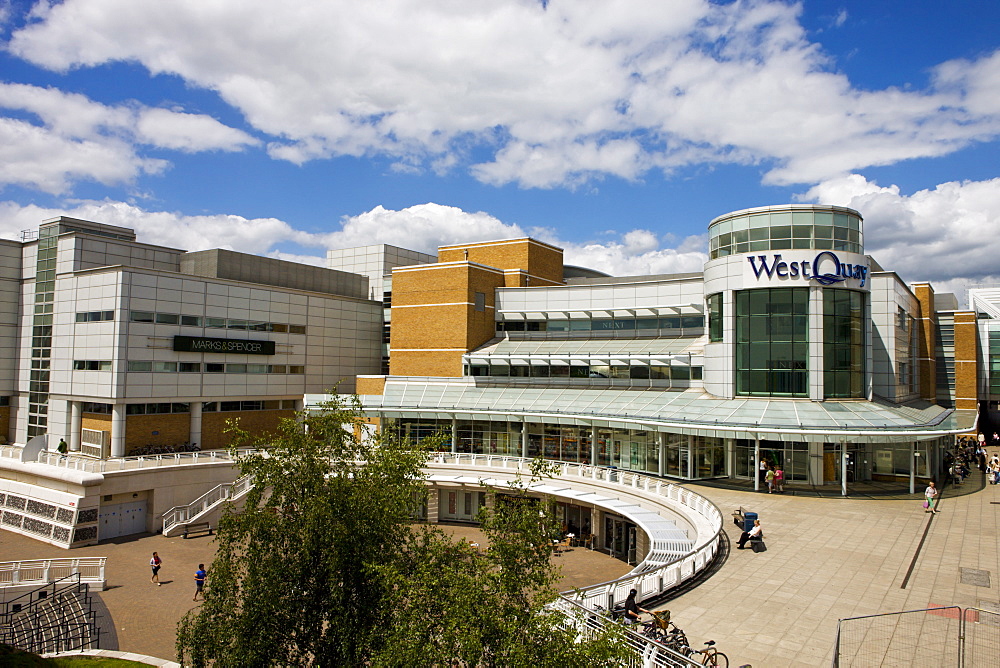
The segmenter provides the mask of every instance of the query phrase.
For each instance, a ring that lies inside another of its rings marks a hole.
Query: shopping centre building
[[[782,466],[789,484],[836,485],[875,480],[899,481],[910,488],[940,469],[945,451],[956,435],[975,429],[980,388],[976,311],[959,310],[954,295],[937,295],[928,283],[909,285],[864,254],[861,214],[842,207],[793,205],[739,211],[714,219],[709,226],[709,259],[703,273],[621,277],[586,275],[565,277],[560,249],[529,239],[441,247],[438,263],[396,268],[392,273],[391,375],[358,379],[367,410],[383,425],[413,438],[443,432],[456,452],[534,456],[641,471],[676,479],[755,478],[761,461]]]
[[[1000,399],[1000,298],[991,290],[973,290],[968,310],[926,282],[908,285],[865,253],[861,214],[837,206],[787,205],[736,211],[709,222],[709,258],[701,273],[618,277],[564,264],[562,249],[528,238],[443,246],[436,256],[385,245],[329,251],[327,269],[221,250],[190,252],[140,243],[132,230],[63,217],[50,220],[20,241],[0,241],[0,336],[8,353],[0,362],[0,436],[12,444],[0,458],[0,493],[5,527],[42,535],[41,520],[64,517],[57,544],[75,545],[155,527],[158,515],[234,478],[231,465],[176,467],[167,475],[117,474],[111,461],[196,443],[204,451],[226,445],[225,420],[236,417],[249,429],[269,429],[299,408],[316,406],[328,390],[359,393],[372,428],[391,429],[411,438],[440,435],[451,452],[534,458],[630,470],[679,481],[756,479],[761,461],[782,466],[789,485],[827,486],[847,493],[851,484],[880,480],[911,490],[939,471],[956,435],[976,431],[980,405]],[[483,496],[468,485],[445,491],[433,508],[438,519],[472,520]],[[579,526],[598,517],[567,507],[566,520]],[[50,457],[61,438],[69,444],[68,461]],[[52,508],[32,517],[31,501]]]

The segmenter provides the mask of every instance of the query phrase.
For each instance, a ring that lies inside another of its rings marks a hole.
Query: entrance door
[[[146,532],[146,520],[147,504],[146,500],[139,500],[130,502],[115,504],[109,504],[101,506],[99,512],[99,540]]]

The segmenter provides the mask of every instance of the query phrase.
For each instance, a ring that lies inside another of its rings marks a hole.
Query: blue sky
[[[711,218],[736,209],[791,202],[816,202],[856,207],[865,218],[866,251],[907,280],[933,280],[940,291],[1000,282],[1000,151],[1000,5],[980,2],[742,2],[578,0],[468,2],[459,0],[387,0],[377,3],[162,0],[65,0],[56,4],[0,0],[0,230],[7,237],[60,213],[134,228],[148,242],[194,250],[216,246],[321,264],[326,248],[383,242],[431,252],[440,244],[529,234],[566,248],[567,261],[619,274],[698,271],[706,258],[705,231]]]

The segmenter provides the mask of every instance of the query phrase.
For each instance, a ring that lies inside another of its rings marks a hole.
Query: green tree
[[[219,525],[217,556],[211,565],[204,603],[180,620],[177,644],[178,658],[184,665],[247,666],[293,665],[362,666],[466,665],[471,666],[620,665],[622,646],[611,633],[581,644],[559,616],[544,607],[553,597],[557,572],[551,564],[551,507],[528,495],[529,479],[504,492],[491,491],[492,502],[481,518],[492,547],[485,556],[451,539],[435,527],[412,523],[414,506],[427,496],[421,469],[434,442],[404,443],[387,432],[363,439],[363,422],[355,399],[332,401],[320,411],[283,421],[275,434],[254,436],[234,426],[233,450],[254,447],[260,451],[239,457],[240,472],[252,476],[253,484],[241,511],[226,510]]]

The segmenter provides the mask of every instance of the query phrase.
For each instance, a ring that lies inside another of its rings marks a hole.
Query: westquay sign
[[[216,353],[263,355],[275,355],[275,343],[271,341],[261,341],[183,336],[173,336],[173,350],[183,352]]]
[[[793,259],[783,259],[783,254],[747,256],[751,275],[759,282],[764,279],[773,279],[814,281],[824,286],[842,284],[860,287],[865,287],[868,282],[870,269],[867,263],[853,262],[843,262],[839,256],[831,251],[821,251],[810,259],[799,259],[798,255]],[[867,259],[863,256],[850,254],[849,259]]]

